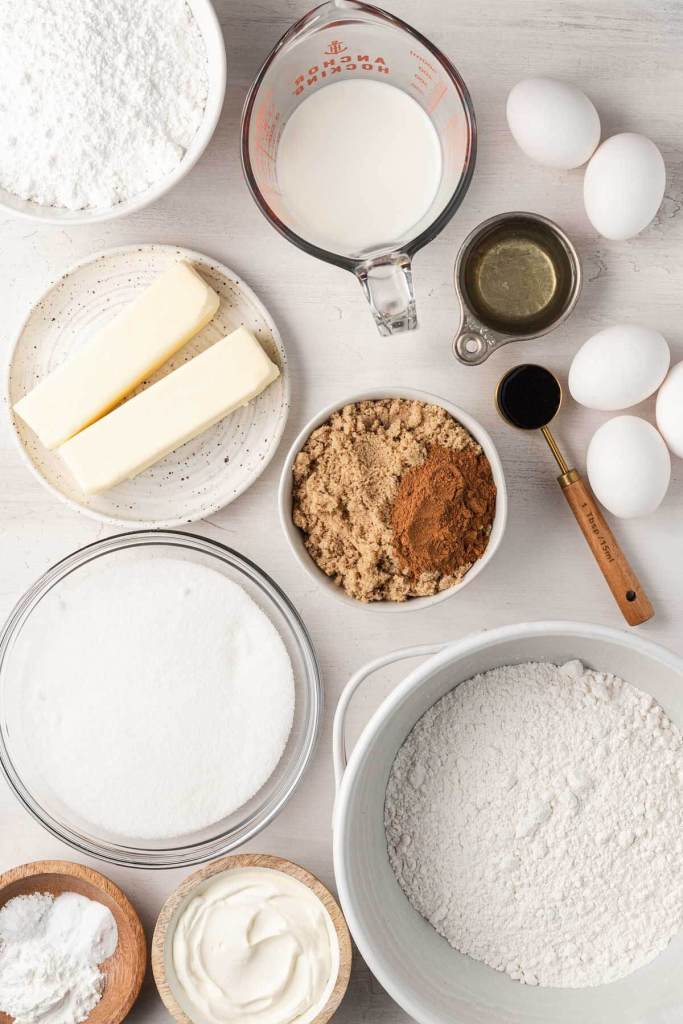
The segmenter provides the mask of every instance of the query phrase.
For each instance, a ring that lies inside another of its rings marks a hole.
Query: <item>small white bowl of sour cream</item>
[[[171,1016],[180,1024],[236,1024],[244,1018],[246,1009],[257,998],[269,1024],[287,1024],[295,1015],[300,1024],[326,1024],[336,1011],[348,987],[352,959],[350,933],[336,900],[319,880],[300,865],[265,853],[225,856],[190,875],[168,898],[157,920],[152,943],[152,967],[159,994]],[[296,949],[296,971],[288,962]],[[274,941],[259,941],[267,935]]]

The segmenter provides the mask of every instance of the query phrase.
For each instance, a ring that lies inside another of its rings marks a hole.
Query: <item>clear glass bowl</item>
[[[0,635],[0,766],[20,802],[49,832],[82,853],[128,867],[165,868],[191,865],[228,853],[257,834],[279,813],[300,781],[314,750],[322,714],[323,692],[315,652],[302,620],[285,594],[261,569],[238,553],[214,541],[193,534],[171,531],[138,531],[112,537],[79,549],[52,567],[31,586],[11,612]],[[160,556],[188,560],[220,572],[241,586],[265,613],[277,629],[291,657],[295,682],[294,720],[287,747],[275,771],[257,794],[230,816],[201,831],[170,840],[144,841],[106,833],[75,816],[50,789],[49,781],[38,774],[32,755],[31,729],[22,708],[21,670],[33,646],[40,645],[40,615],[51,602],[59,602],[73,574],[96,572],[114,559],[131,561]]]

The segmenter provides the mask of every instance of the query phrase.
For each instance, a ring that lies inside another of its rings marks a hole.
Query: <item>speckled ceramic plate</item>
[[[284,428],[289,406],[289,387],[286,356],[277,328],[255,294],[227,267],[191,250],[162,245],[142,245],[109,249],[76,265],[47,290],[30,312],[20,329],[10,355],[6,395],[15,437],[30,468],[50,490],[77,510],[112,524],[169,528],[202,519],[234,500],[254,482],[274,455]],[[174,260],[188,258],[220,296],[220,307],[214,319],[150,379],[153,383],[241,325],[252,330],[283,374],[253,402],[230,415],[135,478],[94,497],[83,496],[56,453],[45,449],[27,426],[10,412],[14,404],[128,303]]]

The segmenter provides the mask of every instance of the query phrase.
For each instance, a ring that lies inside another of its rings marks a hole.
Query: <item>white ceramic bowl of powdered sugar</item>
[[[334,825],[334,862],[340,900],[355,941],[379,982],[419,1024],[656,1024],[683,1019],[683,691],[683,659],[637,635],[590,624],[543,622],[501,627],[448,644],[396,652],[365,667],[349,683],[340,700],[333,729],[337,791]],[[373,671],[417,654],[428,659],[393,690],[366,725],[346,764],[344,726],[352,693]]]
[[[220,25],[210,0],[138,0],[134,3],[111,4],[93,0],[10,0],[0,17],[6,57],[0,66],[0,93],[11,98],[0,111],[0,135],[4,140],[0,164],[0,206],[27,218],[64,225],[91,223],[126,216],[161,197],[192,169],[210,141],[222,110],[226,81],[226,56]]]

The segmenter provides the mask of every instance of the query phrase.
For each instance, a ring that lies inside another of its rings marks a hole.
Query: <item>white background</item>
[[[683,357],[683,248],[681,118],[683,87],[683,6],[675,0],[386,0],[386,7],[424,32],[452,58],[472,92],[480,134],[477,169],[465,203],[440,237],[417,256],[414,267],[420,331],[390,340],[379,339],[357,283],[348,274],[307,257],[278,236],[257,211],[243,182],[238,155],[239,116],[248,86],[272,44],[308,8],[307,0],[216,0],[228,53],[228,89],[221,123],[206,154],[189,176],[166,198],[131,218],[88,228],[56,229],[9,217],[0,219],[0,338],[5,353],[22,316],[48,284],[78,259],[106,247],[141,241],[183,244],[224,261],[253,287],[277,321],[290,357],[293,408],[281,450],[257,484],[230,507],[194,528],[250,556],[278,581],[301,611],[321,659],[328,708],[315,762],[286,810],[249,848],[296,859],[333,885],[329,824],[333,793],[329,729],[337,696],[350,673],[371,657],[405,644],[452,638],[499,624],[542,618],[584,619],[619,626],[621,619],[554,482],[555,464],[540,437],[517,434],[499,421],[491,403],[495,382],[507,368],[524,359],[544,362],[564,379],[573,353],[589,335],[615,321],[641,322],[663,331],[677,360]],[[287,446],[315,411],[357,389],[395,384],[429,389],[464,407],[489,429],[504,461],[511,501],[508,532],[494,561],[463,594],[435,608],[396,617],[342,606],[315,586],[294,561],[276,520],[276,483]],[[555,218],[574,240],[582,258],[586,284],[579,305],[565,326],[543,340],[507,347],[481,368],[463,369],[452,360],[450,345],[458,315],[451,270],[459,242],[481,219],[507,209],[529,209]],[[662,149],[667,165],[667,194],[654,226],[630,242],[612,243],[597,238],[582,212],[582,171],[561,173],[532,166],[516,148],[505,126],[506,92],[521,76],[551,74],[581,84],[598,106],[605,136],[626,130],[648,133]],[[117,531],[75,514],[42,489],[19,460],[3,418],[0,446],[0,615],[4,615],[35,577],[75,548]],[[613,524],[655,607],[657,617],[640,631],[683,654],[683,462],[675,459],[672,486],[663,506],[652,518]],[[22,810],[0,780],[0,869],[46,857],[76,858],[70,849],[51,839]],[[349,994],[337,1020],[397,1022],[405,1018],[357,958]],[[143,873],[99,865],[134,899],[150,935],[161,903],[186,872]],[[555,429],[570,459],[583,469],[587,439],[605,416],[575,406],[568,400]],[[165,1020],[165,1012],[149,976],[131,1020]],[[376,680],[355,708],[353,726],[358,729],[389,681]],[[652,400],[636,411],[652,420]]]

